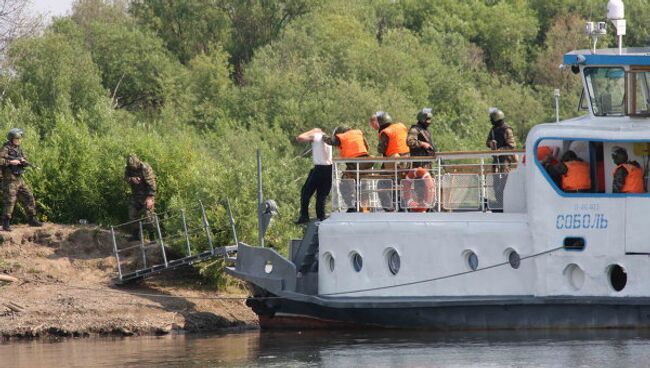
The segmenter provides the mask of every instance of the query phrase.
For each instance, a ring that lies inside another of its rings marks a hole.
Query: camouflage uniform
[[[437,150],[435,145],[433,144],[431,134],[428,128],[428,124],[419,121],[418,123],[410,127],[407,138],[407,144],[410,149],[410,156],[434,156]],[[431,169],[431,161],[425,161],[423,162],[413,162],[412,165],[413,168],[423,167]],[[428,149],[422,148],[422,143],[427,143],[432,147]]]
[[[17,198],[20,201],[31,221],[36,215],[34,195],[24,181],[22,175],[24,168],[19,165],[10,165],[8,161],[15,160],[27,160],[19,145],[14,145],[9,141],[4,144],[0,150],[0,165],[2,168],[3,208],[3,219],[11,219]]]
[[[131,197],[129,201],[128,210],[129,219],[133,220],[144,217],[151,218],[155,215],[155,204],[149,209],[146,208],[146,201],[148,197],[154,197],[157,188],[155,175],[150,165],[139,160],[136,155],[130,155],[127,161],[127,165],[125,169],[124,179],[128,182],[131,188]],[[137,184],[132,181],[137,178],[140,180]],[[133,228],[134,234],[139,229]]]
[[[502,120],[501,121],[495,122],[488,135],[486,142],[486,146],[494,150],[512,150],[516,149],[516,143],[514,134],[512,128]],[[494,167],[494,172],[499,172],[506,173],[511,171],[512,166],[517,162],[516,155],[507,155],[505,156],[494,156],[493,160],[494,162],[493,169]],[[496,147],[491,147],[491,141],[496,141]]]

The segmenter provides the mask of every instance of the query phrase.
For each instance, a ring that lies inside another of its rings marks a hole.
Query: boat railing
[[[508,173],[515,169],[524,151],[518,150],[501,150],[497,151],[441,152],[433,156],[382,158],[370,157],[352,158],[339,158],[334,160],[332,207],[334,212],[395,212],[490,211],[497,212],[503,210],[503,192]]]

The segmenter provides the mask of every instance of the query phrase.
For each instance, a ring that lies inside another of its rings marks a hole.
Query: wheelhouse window
[[[588,195],[592,193],[610,193],[633,194],[647,193],[649,186],[650,150],[650,142],[571,140],[544,139],[539,142],[536,148],[536,160],[551,185],[561,192]]]
[[[629,108],[630,115],[643,116],[650,116],[650,70],[633,70],[628,73],[628,79],[630,95]]]
[[[591,67],[584,70],[587,90],[593,109],[594,116],[621,116],[625,114],[625,73],[623,68],[617,67]]]

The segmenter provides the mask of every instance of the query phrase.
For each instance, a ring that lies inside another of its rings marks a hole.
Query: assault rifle
[[[31,167],[35,169],[39,169],[41,168],[29,162],[23,158],[18,156],[15,151],[10,151],[10,152],[7,158],[8,161],[15,160],[19,160],[21,163],[18,165],[8,165],[11,169],[13,174],[15,175],[19,175],[23,174],[26,168]]]

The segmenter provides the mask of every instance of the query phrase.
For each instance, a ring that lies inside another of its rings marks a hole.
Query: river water
[[[650,367],[650,332],[629,331],[571,332],[523,332],[443,333],[396,331],[261,332],[247,332],[213,335],[177,335],[151,337],[67,339],[56,342],[13,342],[0,344],[0,367],[239,367],[493,367]]]

